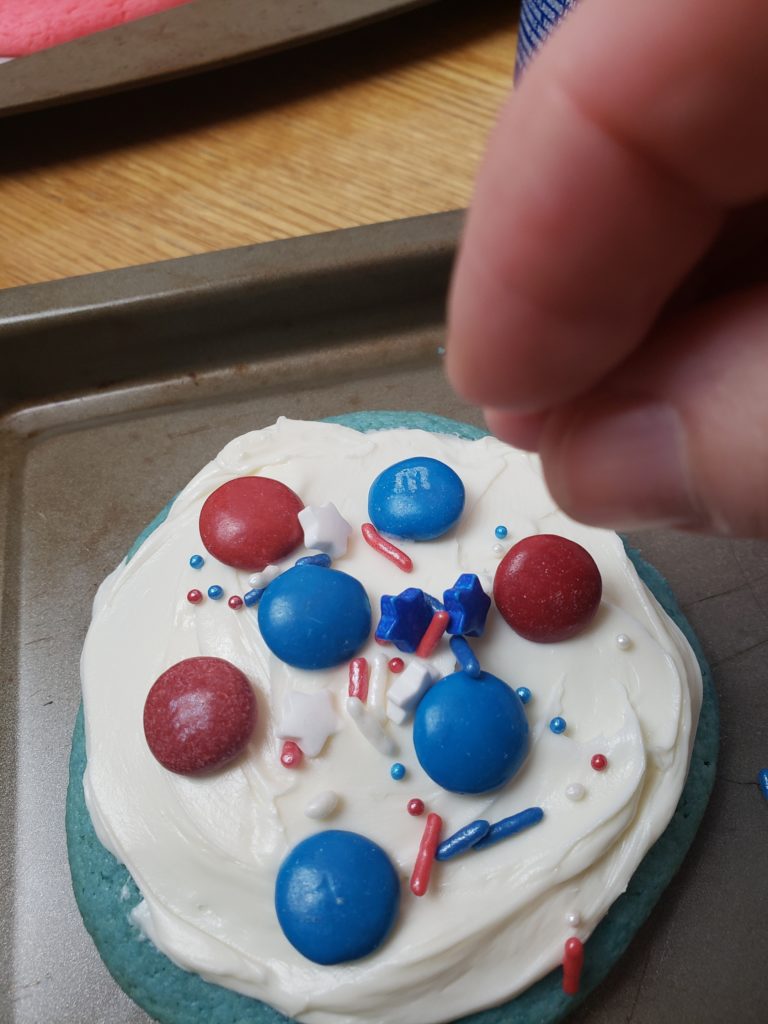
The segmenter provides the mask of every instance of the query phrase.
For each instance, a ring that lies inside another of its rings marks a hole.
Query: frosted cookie
[[[75,733],[67,821],[73,881],[83,917],[112,973],[129,994],[161,1021],[278,1021],[284,1015],[313,1023],[444,1021],[502,1004],[476,1021],[556,1020],[609,970],[675,871],[701,817],[711,785],[717,739],[716,713],[707,672],[704,689],[694,641],[661,578],[626,552],[616,535],[575,524],[552,505],[535,459],[465,426],[423,415],[372,413],[343,418],[355,428],[285,421],[235,440],[185,488],[100,589],[82,661],[87,764],[81,722]],[[177,717],[164,726],[151,696],[170,692],[165,711],[206,699],[208,683],[218,692],[220,664],[226,666],[225,726],[180,770],[155,741],[186,742]],[[274,503],[250,494],[264,480]],[[268,506],[275,514],[249,531]]]

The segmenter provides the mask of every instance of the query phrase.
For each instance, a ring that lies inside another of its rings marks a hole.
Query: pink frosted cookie
[[[0,53],[7,57],[19,57],[184,4],[190,0],[3,0],[0,4]]]

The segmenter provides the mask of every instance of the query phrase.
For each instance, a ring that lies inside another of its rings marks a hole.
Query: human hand
[[[763,0],[650,0],[629,4],[608,0],[582,0],[537,56],[501,114],[479,176],[452,285],[447,352],[447,373],[459,394],[483,406],[490,429],[510,443],[540,451],[549,488],[560,505],[577,519],[618,528],[661,523],[744,535],[768,535],[768,173],[768,7]]]

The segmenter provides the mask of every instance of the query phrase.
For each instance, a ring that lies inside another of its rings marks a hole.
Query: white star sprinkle
[[[297,742],[305,756],[312,758],[317,756],[322,750],[328,738],[340,729],[340,721],[333,708],[331,694],[325,690],[309,694],[296,691],[288,691],[283,695],[276,735],[281,739],[291,739]]]
[[[307,506],[298,513],[298,518],[303,530],[305,546],[309,549],[322,551],[335,559],[345,554],[352,529],[350,525],[341,515],[333,503],[329,502],[321,506]]]

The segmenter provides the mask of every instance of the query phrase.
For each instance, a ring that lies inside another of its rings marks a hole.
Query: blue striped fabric
[[[554,26],[576,2],[576,0],[522,0],[520,14],[515,74],[517,79]]]

